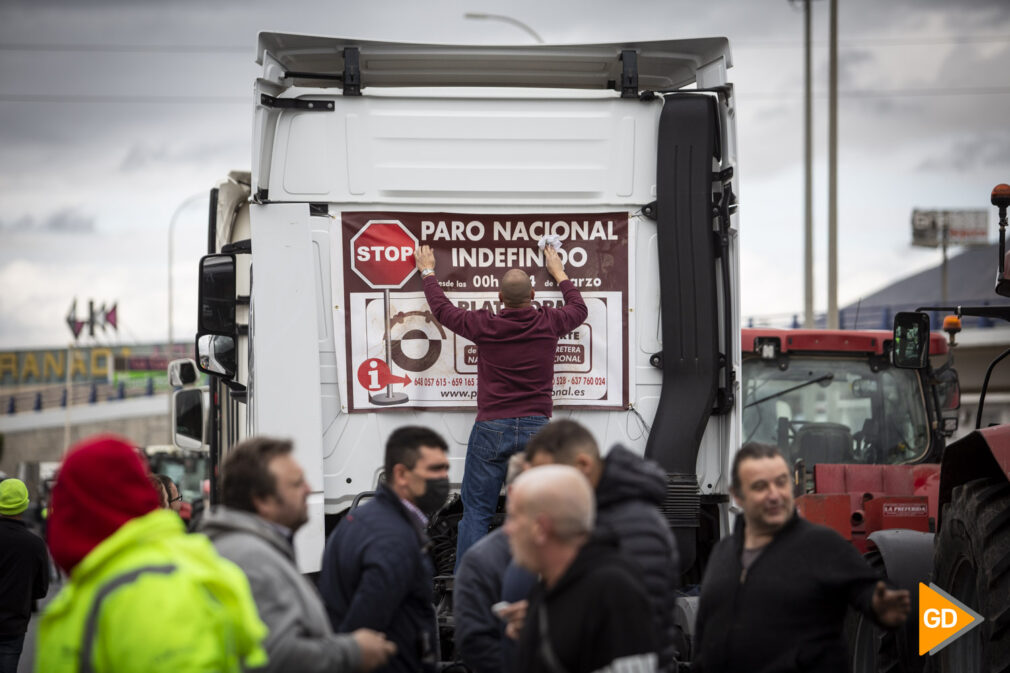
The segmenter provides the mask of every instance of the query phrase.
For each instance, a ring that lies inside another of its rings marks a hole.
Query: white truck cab
[[[418,243],[434,247],[439,280],[451,301],[468,308],[496,307],[498,278],[511,267],[528,270],[542,304],[561,303],[561,294],[543,267],[539,238],[559,235],[566,269],[590,307],[587,322],[561,340],[554,360],[555,417],[571,417],[591,429],[604,451],[618,442],[655,460],[670,473],[665,513],[677,537],[685,572],[698,567],[699,551],[725,531],[729,460],[740,436],[738,275],[734,90],[725,77],[731,60],[724,38],[577,45],[471,46],[396,43],[262,32],[259,41],[251,174],[234,173],[211,193],[217,208],[210,224],[208,256],[201,261],[198,365],[212,376],[207,438],[214,462],[247,435],[291,437],[312,487],[310,521],[295,537],[302,571],[319,570],[326,532],[359,495],[374,490],[381,475],[385,439],[398,426],[421,423],[441,433],[450,445],[451,481],[461,482],[467,439],[475,417],[476,363],[474,346],[436,323],[427,307],[411,253]]]

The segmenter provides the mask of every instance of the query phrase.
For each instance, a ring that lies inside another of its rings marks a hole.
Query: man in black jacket
[[[598,671],[620,671],[628,673],[654,673],[657,664],[656,644],[643,585],[613,545],[593,536],[594,510],[592,489],[581,473],[568,466],[552,465],[529,469],[516,479],[508,498],[505,529],[516,563],[542,578],[529,599],[529,607],[519,639],[518,670],[527,673],[590,673]]]
[[[425,531],[429,518],[439,510],[446,500],[449,493],[447,445],[440,435],[426,428],[407,426],[395,430],[387,440],[385,458],[385,481],[379,484],[374,498],[346,515],[330,535],[325,548],[319,587],[333,628],[338,633],[367,628],[382,632],[397,645],[397,651],[385,667],[376,670],[400,673],[435,670],[439,649],[433,601],[433,566],[427,551],[428,541]]]
[[[601,458],[596,441],[587,429],[574,421],[563,419],[548,424],[527,443],[526,456],[530,465],[562,464],[574,467],[584,474],[594,489],[597,503],[596,528],[614,537],[623,556],[638,567],[650,600],[655,632],[660,644],[659,657],[661,670],[675,670],[677,629],[673,624],[679,575],[677,550],[666,521],[659,510],[666,493],[666,476],[661,467],[620,446],[613,447],[605,458]]]
[[[847,654],[842,634],[847,604],[863,612],[885,628],[895,628],[904,623],[910,610],[909,591],[889,590],[851,545],[831,529],[800,519],[795,512],[789,468],[776,447],[750,443],[741,448],[733,461],[731,494],[743,511],[743,525],[737,525],[733,535],[718,542],[710,558],[703,581],[696,627],[696,660],[692,670],[701,673],[748,673],[800,671],[822,673],[841,673],[846,670]]]
[[[21,480],[9,478],[0,481],[0,673],[16,673],[33,601],[43,598],[48,591],[49,575],[48,554],[43,540],[26,529],[22,516],[29,503],[29,495],[25,485]]]

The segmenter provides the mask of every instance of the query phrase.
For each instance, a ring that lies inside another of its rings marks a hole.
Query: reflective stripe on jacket
[[[99,545],[73,569],[68,583],[48,606],[39,623],[36,672],[122,673],[178,673],[182,671],[207,671],[238,672],[244,666],[260,666],[267,661],[261,643],[268,631],[260,620],[246,578],[238,567],[219,556],[204,535],[186,535],[182,520],[171,510],[157,510],[128,522]]]

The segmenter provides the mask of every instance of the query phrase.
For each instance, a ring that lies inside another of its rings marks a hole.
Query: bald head
[[[592,531],[595,521],[595,504],[593,490],[584,475],[574,468],[566,465],[547,465],[530,469],[518,476],[513,484],[511,494],[517,509],[530,518],[543,520],[549,536],[560,542],[570,542]]]
[[[500,292],[501,298],[506,307],[515,308],[528,306],[533,296],[532,288],[529,277],[526,273],[519,269],[511,269],[504,274],[501,281],[501,288]]]

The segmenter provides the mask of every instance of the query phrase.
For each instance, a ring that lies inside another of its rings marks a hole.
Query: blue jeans
[[[25,634],[19,636],[7,637],[0,637],[0,673],[17,673],[19,659],[22,651]]]
[[[455,564],[457,569],[465,551],[488,532],[505,478],[509,459],[516,453],[523,450],[528,440],[550,421],[541,415],[514,418],[489,420],[476,422],[470,434],[465,462],[461,493],[463,515],[458,527],[458,539]]]

